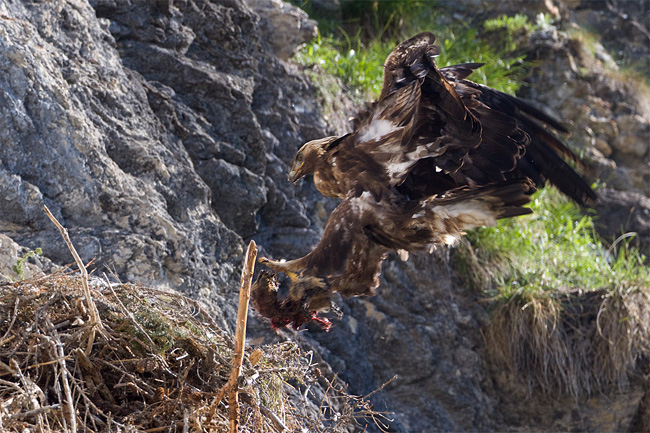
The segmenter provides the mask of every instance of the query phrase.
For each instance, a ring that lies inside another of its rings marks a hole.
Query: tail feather
[[[498,219],[528,214],[532,212],[529,208],[524,207],[530,200],[530,196],[535,190],[533,183],[528,179],[509,180],[473,189],[465,188],[453,191],[444,197],[432,200],[432,204],[439,212],[443,211],[451,217],[458,219],[462,229],[467,229],[482,225],[491,225]]]
[[[598,197],[587,182],[568,164],[559,156],[545,145],[537,145],[534,141],[527,150],[525,157],[528,163],[528,170],[533,169],[544,182],[548,181],[566,195],[582,206],[591,206],[597,201]]]
[[[443,197],[434,199],[438,204],[445,205],[475,199],[481,199],[503,206],[522,206],[530,202],[530,195],[536,191],[535,187],[531,180],[526,178],[526,179],[509,180],[475,188],[464,187],[451,191]]]

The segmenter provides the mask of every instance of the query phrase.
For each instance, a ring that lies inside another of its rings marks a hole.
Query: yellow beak
[[[300,168],[302,167],[302,163],[299,167],[293,166],[292,167],[290,171],[288,176],[288,180],[293,183],[296,183],[302,176],[300,172]]]

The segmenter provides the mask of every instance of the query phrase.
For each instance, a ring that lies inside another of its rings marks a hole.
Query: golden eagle
[[[378,287],[382,263],[389,251],[397,250],[404,259],[410,251],[430,250],[433,246],[454,244],[467,228],[496,224],[497,219],[531,213],[526,206],[531,192],[549,182],[581,205],[592,204],[597,197],[585,180],[565,162],[565,158],[578,162],[577,158],[547,127],[566,132],[558,121],[519,99],[465,79],[482,64],[473,63],[437,68],[433,59],[439,54],[434,35],[427,31],[399,44],[385,61],[382,92],[378,100],[357,118],[354,132],[341,136],[328,137],[308,142],[299,149],[289,175],[292,183],[313,172],[315,186],[324,195],[344,199],[331,215],[318,245],[304,257],[288,261],[261,260],[269,269],[289,275],[291,282],[288,296],[280,300],[275,274],[264,271],[253,286],[252,302],[261,315],[270,318],[274,328],[290,325],[296,327],[315,319],[328,326],[316,313],[330,307],[334,291],[346,297],[373,295]]]

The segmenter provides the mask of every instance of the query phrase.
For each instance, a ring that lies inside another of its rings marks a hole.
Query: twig
[[[241,277],[238,311],[237,317],[235,339],[235,349],[233,358],[229,383],[229,405],[230,433],[237,433],[239,421],[238,382],[244,355],[244,349],[248,309],[250,297],[251,284],[257,252],[257,246],[252,239],[248,246]]]
[[[362,400],[366,400],[367,399],[371,396],[380,391],[392,382],[398,378],[398,375],[394,375],[394,376],[383,384],[378,388],[373,391],[362,397]]]
[[[270,410],[270,409],[265,406],[260,404],[259,407],[261,413],[271,421],[274,426],[276,431],[283,432],[287,430],[287,428],[277,415]]]
[[[8,420],[19,419],[30,418],[42,414],[46,414],[56,409],[60,409],[60,404],[53,404],[53,405],[42,407],[24,412],[15,413],[13,414],[9,414],[7,417]]]
[[[25,391],[23,394],[28,398],[32,407],[36,408],[41,406],[44,399],[44,394],[42,389],[35,383],[34,383],[30,377],[24,375],[18,363],[15,359],[10,359],[11,368],[12,368],[14,372],[13,375],[19,378],[23,388]]]
[[[10,322],[5,333],[0,339],[0,346],[4,345],[8,340],[9,342],[11,337],[12,338],[16,336],[14,335],[12,336],[6,339],[5,339],[10,332],[13,327],[14,324],[17,317],[19,305],[19,299],[17,296],[15,299],[13,314]]]
[[[189,412],[186,408],[183,413],[183,433],[189,433]]]
[[[18,374],[17,370],[16,370],[0,360],[0,368],[10,374]]]
[[[12,388],[17,391],[21,393],[24,393],[24,390],[14,382],[3,380],[5,379],[0,379],[0,385],[3,385],[7,387]],[[4,406],[4,401],[3,404]]]
[[[100,331],[103,331],[103,325],[96,306],[92,298],[88,282],[88,273],[86,267],[77,252],[69,237],[67,229],[60,224],[50,211],[48,207],[44,204],[44,210],[48,217],[58,228],[65,242],[73,256],[81,274],[82,286],[88,307],[91,320],[91,326],[97,326]],[[85,352],[87,356],[90,354],[94,341],[95,333],[91,332]]]
[[[140,393],[150,399],[152,399],[155,391],[152,385],[146,381],[131,373],[123,369],[118,366],[114,365],[110,362],[100,358],[95,358],[96,361],[120,373],[125,377],[131,380],[135,389]],[[122,382],[122,378],[120,382],[112,387],[115,388],[126,386],[132,386],[128,383]]]
[[[218,406],[225,395],[229,388],[229,382],[227,382],[227,383],[223,385],[219,392],[211,404],[208,414],[207,418],[207,422],[210,423],[216,412],[217,406]]]
[[[166,430],[170,431],[174,431],[173,430],[174,424],[167,426],[161,426],[143,430],[146,433],[152,433],[161,432]]]
[[[54,328],[53,333],[53,341],[51,340],[52,344],[54,347],[56,355],[59,359],[59,364],[61,368],[61,379],[64,391],[66,402],[63,406],[67,409],[70,425],[70,431],[73,433],[77,433],[77,428],[75,407],[68,378],[70,373],[67,367],[65,359],[66,357],[63,348],[63,344],[57,331]],[[46,320],[48,327],[53,328],[53,325],[48,317]]]
[[[53,360],[36,364],[32,364],[25,367],[25,370],[29,370],[34,368],[38,368],[49,365],[57,363],[61,362],[60,361],[60,359],[55,359]],[[71,356],[67,356],[63,359],[68,360],[69,360]]]
[[[112,404],[116,403],[115,399],[105,382],[99,370],[92,364],[90,360],[80,348],[77,348],[73,350],[77,363],[86,374],[86,382],[92,385],[106,401]]]

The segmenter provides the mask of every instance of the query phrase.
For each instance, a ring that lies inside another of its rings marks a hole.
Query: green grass
[[[381,90],[383,69],[383,61],[394,47],[394,43],[386,43],[379,41],[372,42],[366,45],[361,40],[359,36],[351,37],[346,36],[339,39],[329,36],[325,37],[319,34],[313,41],[305,46],[294,58],[303,65],[318,65],[327,72],[342,79],[343,83],[351,93],[353,97],[364,99],[378,96]]]
[[[31,250],[17,260],[17,264],[12,267],[13,270],[17,275],[20,281],[24,279],[24,268],[25,262],[27,262],[30,258],[35,256],[42,255],[42,248],[36,248],[35,250]]]
[[[340,0],[339,14],[315,6],[312,0],[291,0],[291,2],[306,11],[311,17],[319,22],[319,27],[324,35],[336,35],[339,29],[348,34],[357,34],[365,41],[392,41],[407,38],[415,23],[423,21],[430,21],[436,12],[436,5],[434,0],[381,0],[377,1],[361,0]]]
[[[364,14],[357,14],[343,23],[330,19],[320,21],[321,33],[297,54],[295,60],[304,66],[318,65],[327,72],[340,78],[353,97],[364,99],[375,99],[381,91],[384,60],[397,43],[422,31],[433,31],[442,52],[435,62],[441,67],[466,62],[481,62],[486,64],[472,74],[472,80],[511,94],[515,93],[519,88],[526,70],[531,64],[525,62],[524,55],[517,52],[522,41],[532,30],[549,25],[548,18],[540,18],[537,23],[529,23],[526,17],[520,16],[485,21],[482,25],[488,31],[482,31],[463,22],[448,22],[434,13],[431,4],[418,1],[402,2],[373,2],[379,9],[366,18],[371,24],[359,25]],[[396,30],[390,26],[397,22],[409,22]],[[404,19],[410,13],[417,18]],[[303,2],[298,5],[310,6]],[[369,33],[377,36],[368,37]]]
[[[377,41],[366,43],[358,36],[340,38],[320,35],[305,47],[294,57],[298,63],[309,66],[316,64],[327,72],[340,78],[353,96],[368,99],[376,98],[381,91],[384,60],[397,43]],[[526,65],[523,56],[505,57],[502,52],[491,47],[477,38],[475,31],[470,29],[460,29],[456,31],[449,31],[444,40],[438,42],[442,52],[436,61],[439,67],[468,62],[482,62],[487,64],[475,71],[471,77],[473,81],[490,86],[498,90],[513,94],[519,89]]]
[[[644,265],[645,257],[629,245],[628,238],[611,247],[606,246],[595,233],[593,216],[585,215],[580,208],[556,190],[548,187],[535,194],[531,207],[535,214],[517,218],[503,220],[495,227],[486,227],[468,233],[468,238],[475,251],[478,264],[484,269],[491,269],[491,296],[507,299],[525,292],[543,294],[560,289],[604,289],[617,292],[627,292],[650,286],[650,268]]]
[[[436,62],[441,67],[460,63],[473,62],[486,63],[470,76],[471,80],[510,94],[515,94],[522,84],[522,79],[526,69],[531,64],[526,64],[523,55],[514,55],[502,48],[492,46],[486,41],[479,37],[476,29],[462,27],[457,29],[449,29],[444,35],[444,39],[438,41],[442,52]]]

